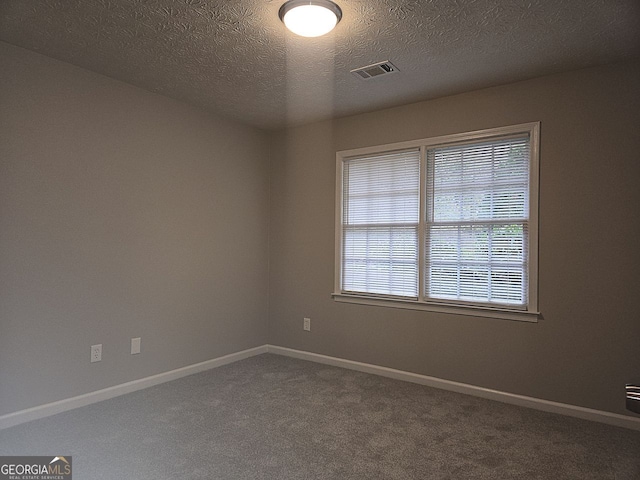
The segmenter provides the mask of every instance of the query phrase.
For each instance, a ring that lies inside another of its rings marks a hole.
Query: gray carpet
[[[72,455],[75,480],[124,479],[305,479],[528,479],[640,479],[640,432],[545,413],[348,370],[267,354],[48,418],[0,431],[0,455]]]

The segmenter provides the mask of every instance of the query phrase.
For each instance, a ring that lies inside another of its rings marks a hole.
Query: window
[[[418,255],[420,151],[416,150],[362,157],[344,162],[343,175],[344,194],[343,221],[343,235],[342,290],[414,298],[418,297]]]
[[[537,317],[537,261],[538,123],[528,124],[337,153],[336,253],[335,300],[535,321]]]

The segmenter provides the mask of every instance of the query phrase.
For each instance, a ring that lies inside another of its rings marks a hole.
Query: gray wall
[[[627,63],[557,75],[297,128],[275,135],[272,141],[270,253],[270,343],[405,370],[483,387],[624,414],[624,383],[640,375],[640,325],[638,312],[640,257],[640,183],[640,63]],[[540,308],[544,318],[537,324],[338,303],[331,300],[334,270],[335,151],[541,120],[540,257]],[[302,332],[302,322],[305,315],[312,318],[312,332]]]
[[[640,160],[640,92],[640,63],[620,64],[564,74],[266,134],[105,77],[0,42],[0,415],[66,398],[267,343],[301,349],[406,370],[485,387],[624,414],[623,383],[640,375],[640,324],[635,306],[639,292],[640,250],[635,237],[640,231]],[[335,151],[541,120],[540,307],[544,317],[538,324],[337,303],[333,302]],[[89,364],[89,345],[103,343],[103,362]],[[129,356],[129,340],[141,335],[143,355]],[[312,332],[302,331],[302,317],[312,317]]]
[[[2,414],[69,397],[264,344],[267,340],[268,226],[268,138],[264,133],[206,114],[189,106],[0,42],[0,410]],[[103,343],[103,362],[89,364],[90,344]],[[130,337],[142,337],[142,355],[129,355]]]

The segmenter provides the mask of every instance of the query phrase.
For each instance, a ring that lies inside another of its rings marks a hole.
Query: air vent
[[[352,70],[350,72],[362,79],[368,79],[379,76],[392,73],[399,71],[390,61],[385,61]]]

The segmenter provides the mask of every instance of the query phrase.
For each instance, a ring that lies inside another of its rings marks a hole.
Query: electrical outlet
[[[139,337],[137,338],[132,338],[131,341],[131,353],[132,355],[136,354],[140,354],[141,350],[141,338]]]
[[[311,319],[309,318],[304,318],[303,325],[303,329],[306,331],[310,331],[311,329]]]
[[[91,363],[98,362],[102,361],[102,344],[98,344],[96,345],[92,345],[91,348]]]

